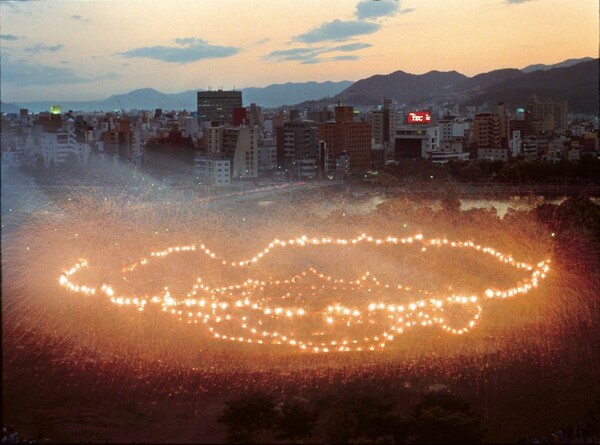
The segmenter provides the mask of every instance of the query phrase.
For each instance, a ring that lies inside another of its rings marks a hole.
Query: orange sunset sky
[[[598,0],[247,0],[141,0],[72,1],[0,1],[2,101],[91,100],[146,87],[169,93],[208,87],[239,88],[289,82],[354,80],[400,70],[417,74],[433,70],[458,71],[469,76],[501,68],[519,68],[538,63],[551,64],[571,58],[598,57],[599,17]]]

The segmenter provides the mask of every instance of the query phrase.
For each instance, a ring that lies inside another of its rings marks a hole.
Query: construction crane
[[[123,115],[125,115],[125,111],[124,108],[123,108],[119,98],[118,95],[115,94],[115,96],[118,102],[120,108]]]

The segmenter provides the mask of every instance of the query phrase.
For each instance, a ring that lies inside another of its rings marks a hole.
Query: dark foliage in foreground
[[[226,407],[219,421],[226,425],[228,441],[238,443],[253,443],[266,438],[265,433],[270,429],[276,439],[300,442],[312,437],[315,426],[319,422],[323,442],[331,443],[481,443],[486,435],[481,423],[481,417],[472,412],[468,402],[450,393],[442,392],[426,393],[407,417],[399,413],[405,402],[358,389],[358,393],[330,395],[315,404],[306,399],[299,397],[279,403],[275,409],[271,397],[263,393],[246,395],[226,403]],[[319,416],[314,405],[320,405],[321,411]]]
[[[253,393],[255,394],[243,395],[240,399],[228,402],[225,409],[220,417],[218,421],[226,425],[228,441],[236,443],[252,443],[256,441],[260,441],[261,436],[264,431],[271,429],[274,424],[275,414],[275,406],[273,400],[270,396],[260,393]]]

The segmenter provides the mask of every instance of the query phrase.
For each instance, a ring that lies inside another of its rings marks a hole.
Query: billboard
[[[409,112],[407,116],[407,123],[412,124],[419,123],[417,124],[430,123],[431,121],[431,116],[430,112],[426,111],[421,111],[423,112]]]

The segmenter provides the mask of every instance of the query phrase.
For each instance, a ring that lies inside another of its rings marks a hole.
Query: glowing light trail
[[[118,292],[111,285],[103,284],[98,288],[74,283],[70,278],[89,264],[83,259],[60,276],[58,284],[73,292],[86,295],[104,294],[114,304],[134,307],[143,312],[148,304],[159,305],[162,310],[190,324],[204,324],[215,339],[244,343],[286,345],[313,352],[381,350],[398,336],[415,327],[437,326],[449,334],[462,335],[474,328],[480,319],[486,299],[503,299],[525,294],[539,285],[549,271],[549,260],[541,261],[534,266],[505,255],[493,248],[469,242],[458,242],[439,238],[427,239],[421,234],[406,238],[388,237],[381,239],[362,234],[354,239],[301,237],[284,240],[275,239],[251,258],[238,261],[229,261],[202,245],[177,246],[153,252],[122,270],[125,275],[156,260],[164,258],[174,253],[199,252],[227,267],[240,268],[254,265],[277,248],[299,248],[324,245],[351,246],[361,243],[371,243],[377,246],[422,243],[422,252],[431,247],[474,250],[491,256],[501,263],[530,272],[529,276],[513,287],[506,289],[488,289],[481,295],[435,295],[429,292],[396,284],[382,283],[368,271],[356,280],[347,280],[326,275],[311,267],[290,279],[278,280],[261,280],[249,278],[242,283],[213,288],[205,284],[200,277],[184,298],[174,297],[166,287],[162,295],[125,295]],[[359,297],[360,302],[348,305],[328,302],[322,295],[324,291],[333,294],[341,292]],[[459,327],[448,321],[448,312],[454,305],[470,311],[471,317]],[[298,303],[274,305],[273,298],[262,296],[267,290],[279,292],[280,300],[295,300],[302,295],[304,305]],[[407,303],[397,295],[399,290],[417,298]],[[388,296],[376,301],[372,299],[377,291]],[[305,282],[311,279],[323,282],[320,286]],[[396,302],[390,300],[389,294],[396,295]]]

